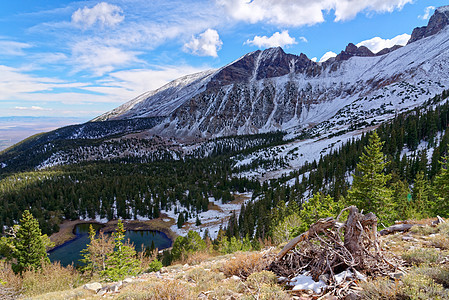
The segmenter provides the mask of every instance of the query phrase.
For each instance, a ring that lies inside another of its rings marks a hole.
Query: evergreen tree
[[[12,266],[14,272],[20,273],[27,268],[39,268],[44,263],[50,262],[46,251],[46,236],[42,236],[38,221],[34,219],[31,213],[27,210],[25,210],[20,221],[20,226],[17,231],[15,238],[13,239],[14,251],[11,256],[17,261]]]
[[[438,174],[435,178],[434,184],[435,192],[436,197],[433,209],[434,213],[439,215],[443,217],[449,217],[449,155],[442,158],[441,164],[441,168]]]
[[[112,253],[114,249],[114,245],[111,238],[108,236],[106,236],[102,233],[100,233],[98,238],[96,238],[96,232],[92,225],[90,225],[89,230],[89,238],[90,242],[87,244],[87,248],[82,250],[81,253],[82,259],[79,261],[85,265],[80,269],[83,271],[89,273],[91,277],[95,273],[103,272],[106,268],[106,260],[108,256]]]
[[[326,196],[321,193],[317,193],[304,204],[299,214],[300,224],[298,227],[292,229],[292,236],[296,236],[303,232],[307,231],[309,229],[310,225],[316,222],[320,219],[328,217],[336,217],[342,208],[342,203],[338,202],[335,202],[333,198],[328,195]]]
[[[412,191],[412,206],[414,214],[412,217],[417,218],[423,218],[429,216],[429,183],[422,171],[417,173],[417,174]]]
[[[125,233],[124,226],[121,220],[119,220],[117,226],[117,231],[113,233],[114,241],[114,251],[107,259],[106,264],[106,268],[101,274],[106,277],[107,280],[114,281],[122,280],[127,276],[134,276],[138,274],[140,270],[140,263],[138,259],[136,259],[136,252],[133,246],[128,244],[124,243]]]
[[[178,217],[177,223],[177,227],[179,228],[183,228],[182,227],[185,222],[184,213],[180,213]]]
[[[387,182],[392,176],[384,174],[384,172],[387,162],[382,150],[383,143],[375,131],[369,138],[368,144],[364,149],[360,161],[357,165],[353,179],[353,183],[351,188],[348,192],[347,199],[349,203],[356,206],[362,210],[375,213],[382,221],[390,221],[392,211],[391,202],[392,191],[387,186]]]

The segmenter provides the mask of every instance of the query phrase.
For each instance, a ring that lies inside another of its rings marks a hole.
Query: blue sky
[[[0,116],[33,116],[78,117],[86,121],[125,102],[146,91],[155,89],[180,76],[222,66],[249,52],[274,46],[282,46],[286,52],[297,54],[303,53],[319,62],[327,52],[339,53],[349,42],[365,44],[375,52],[386,46],[406,42],[414,27],[426,25],[435,7],[446,5],[445,1],[417,0],[275,0],[176,0],[172,1],[164,0],[56,1],[17,0],[0,2]]]

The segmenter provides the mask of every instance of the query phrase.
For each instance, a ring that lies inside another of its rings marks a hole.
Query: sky
[[[296,54],[304,53],[311,59],[322,61],[343,50],[349,42],[366,46],[375,52],[395,44],[406,44],[414,27],[426,25],[435,8],[448,4],[443,1],[421,0],[195,0],[112,0],[106,1],[17,0],[13,1],[0,1],[0,117],[21,116],[71,118],[87,121],[128,101],[144,92],[155,89],[181,76],[224,66],[249,52],[281,45],[286,52]]]

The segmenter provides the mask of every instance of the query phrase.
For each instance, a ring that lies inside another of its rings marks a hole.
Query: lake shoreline
[[[77,238],[74,232],[77,225],[82,224],[97,224],[105,226],[99,230],[102,232],[109,233],[115,231],[118,220],[111,220],[105,223],[98,222],[95,220],[65,220],[60,226],[60,230],[49,237],[54,244],[54,247],[47,249],[47,252],[55,249]],[[159,218],[146,221],[132,220],[123,220],[125,230],[140,231],[158,231],[166,235],[169,240],[170,238],[172,245],[177,236],[178,235],[169,228],[175,224],[175,220],[163,216]]]

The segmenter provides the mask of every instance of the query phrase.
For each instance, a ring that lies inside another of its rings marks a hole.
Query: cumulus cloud
[[[256,36],[251,40],[246,40],[245,44],[257,46],[257,47],[261,48],[278,47],[278,46],[283,47],[288,45],[297,44],[297,42],[295,38],[290,36],[287,30],[285,30],[281,32],[282,33],[278,32],[274,33],[273,35],[269,37],[265,36]]]
[[[373,53],[376,53],[386,48],[390,48],[396,45],[400,45],[402,46],[406,45],[409,40],[411,36],[408,34],[403,34],[395,37],[391,39],[383,39],[379,37],[375,37],[371,39],[363,41],[357,44],[357,47],[364,46],[365,46],[370,49]]]
[[[196,38],[194,35],[188,43],[184,44],[184,51],[200,56],[209,56],[216,57],[218,56],[217,52],[221,49],[222,44],[223,44],[219,37],[219,35],[217,31],[213,29],[207,29],[206,31],[200,34]]]
[[[324,55],[323,55],[319,61],[319,62],[323,62],[328,60],[329,59],[337,56],[337,54],[331,51],[326,52]]]
[[[435,7],[433,6],[429,6],[425,8],[424,13],[424,14],[419,16],[417,17],[423,20],[428,20],[430,17],[431,12],[435,10]]]
[[[225,8],[229,15],[235,19],[252,23],[264,21],[278,25],[299,26],[316,24],[324,21],[323,12],[328,12],[333,10],[335,15],[335,21],[341,21],[351,19],[361,12],[391,12],[397,9],[401,9],[404,5],[414,0],[319,0],[315,1],[305,0],[298,0],[294,1],[288,0],[279,0],[275,1],[269,0],[257,0],[253,1],[243,0],[215,0],[219,5]]]
[[[25,54],[24,49],[32,47],[30,44],[26,43],[12,41],[4,40],[0,40],[0,55],[20,56],[24,56]]]
[[[91,8],[85,7],[76,11],[72,15],[72,23],[76,25],[86,29],[92,27],[98,23],[102,27],[112,27],[120,23],[124,20],[123,12],[121,8],[115,5],[112,5],[105,2],[101,2]]]

